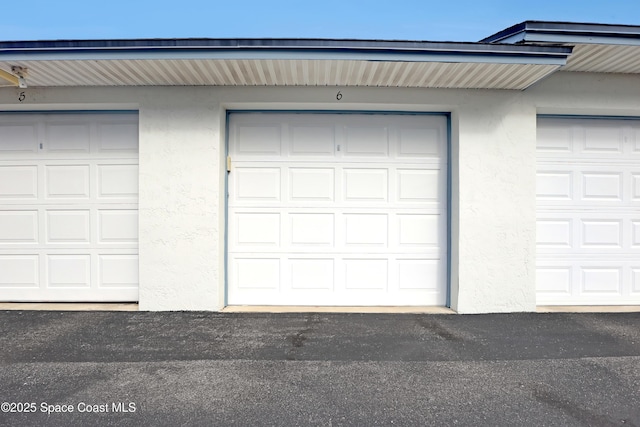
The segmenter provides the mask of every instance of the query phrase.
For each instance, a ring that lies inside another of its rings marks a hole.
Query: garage
[[[538,121],[537,154],[537,303],[544,305],[627,305],[640,304],[640,120],[628,119],[540,117]]]
[[[255,113],[235,112],[229,114],[228,161],[227,304],[232,305],[396,306],[445,305],[447,300],[447,163],[448,154],[447,116],[442,114]]]
[[[54,113],[0,113],[0,272],[0,301],[46,301],[53,302],[76,301],[138,301],[138,114],[131,112],[58,112]]]

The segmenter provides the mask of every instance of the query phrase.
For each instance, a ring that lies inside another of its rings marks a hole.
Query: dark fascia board
[[[481,40],[480,43],[507,43],[511,44],[534,43],[575,44],[602,44],[625,45],[640,45],[640,26],[632,25],[624,25],[584,23],[538,21],[524,21]]]
[[[563,65],[571,52],[570,47],[539,45],[499,45],[487,43],[432,42],[420,41],[324,39],[213,39],[196,38],[192,39],[138,39],[104,40],[0,41],[0,61],[52,60],[149,59],[346,59],[388,61],[440,61],[518,63]]]

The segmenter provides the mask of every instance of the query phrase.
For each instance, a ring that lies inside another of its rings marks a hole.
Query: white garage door
[[[229,148],[232,164],[228,182],[229,195],[228,268],[228,304],[235,305],[444,305],[446,301],[446,206],[447,118],[441,115],[286,114],[235,113],[230,115]]]
[[[138,301],[138,212],[138,131],[137,114],[125,113],[81,114],[24,114],[0,113],[0,301]]]
[[[537,244],[537,298],[539,304],[589,304],[593,305],[640,304],[640,121],[627,120],[540,118],[538,122],[538,165],[537,188],[538,197]]]

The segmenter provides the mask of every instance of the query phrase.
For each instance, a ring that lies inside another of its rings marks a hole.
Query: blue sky
[[[319,1],[267,0],[215,1],[194,0],[169,2],[142,0],[79,1],[65,0],[29,0],[6,3],[0,18],[0,40],[156,38],[207,37],[215,38],[238,37],[259,38],[263,37],[393,39],[443,41],[475,41],[523,20],[540,20],[609,23],[640,25],[640,0],[581,1],[569,0],[508,1],[498,0],[421,0],[327,0]]]

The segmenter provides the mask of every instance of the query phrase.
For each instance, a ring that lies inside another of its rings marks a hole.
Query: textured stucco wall
[[[219,117],[220,113],[210,90],[193,88],[171,88],[148,93],[141,99],[140,106],[140,310],[217,310],[223,306],[220,289],[221,275],[219,260],[222,255],[219,245],[224,232],[219,223],[222,213],[220,200],[222,185],[220,177],[220,157],[223,150]]]
[[[454,172],[457,182],[452,195],[458,206],[453,212],[456,233],[452,233],[452,250],[457,259],[457,282],[452,279],[452,287],[457,287],[457,298],[452,298],[452,308],[461,313],[528,311],[535,310],[535,185],[536,158],[535,153],[536,116],[534,107],[524,102],[520,93],[470,100],[458,108],[458,131],[456,168]]]
[[[0,88],[0,110],[85,109],[119,108],[138,109],[140,116],[140,309],[145,310],[218,310],[224,306],[224,202],[225,110],[231,109],[435,111],[451,113],[452,220],[451,225],[451,305],[460,313],[535,311],[535,131],[537,113],[640,115],[640,79],[635,76],[605,76],[580,73],[558,73],[526,91],[438,90],[364,88],[340,88],[343,96],[339,102],[335,97],[338,88],[121,88],[29,89],[26,101],[18,102],[16,89]]]

